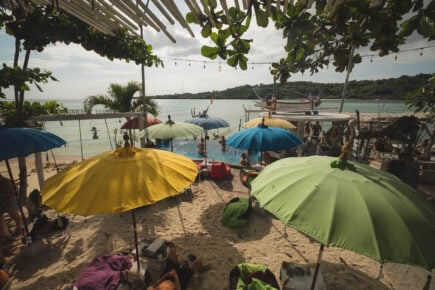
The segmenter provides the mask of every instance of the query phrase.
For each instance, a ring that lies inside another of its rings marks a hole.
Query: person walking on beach
[[[200,143],[199,142],[197,146],[198,150],[198,154],[201,154],[199,155],[204,156],[205,152],[205,147],[204,138],[201,138]]]
[[[222,148],[222,152],[225,152],[226,150],[226,140],[224,136],[222,134],[221,140],[218,142],[221,144]]]

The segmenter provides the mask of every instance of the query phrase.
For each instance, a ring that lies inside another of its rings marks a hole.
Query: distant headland
[[[402,76],[398,78],[393,78],[374,80],[350,81],[347,90],[347,99],[379,99],[402,100],[407,93],[415,91],[426,84],[432,74],[419,74],[414,76]],[[261,84],[259,85],[247,85],[231,88],[221,91],[212,91],[197,93],[183,93],[167,95],[163,95],[149,96],[155,99],[210,99],[211,96],[215,99],[257,99],[257,95],[264,97],[268,97],[273,94],[274,84]],[[277,84],[275,87],[275,93],[278,98],[283,99],[294,99],[311,96],[318,96],[323,99],[335,99],[340,98],[343,90],[343,83],[319,83],[300,81],[295,82],[289,82],[284,85]]]

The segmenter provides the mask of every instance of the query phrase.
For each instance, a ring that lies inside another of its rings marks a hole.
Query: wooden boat
[[[292,112],[300,112],[317,111],[317,107],[322,103],[319,97],[313,98],[314,97],[306,98],[301,98],[296,101],[292,101],[290,100],[286,101],[282,100],[279,100],[273,95],[271,99],[258,98],[260,99],[256,102],[256,106],[260,107],[260,108],[275,112],[277,111]]]

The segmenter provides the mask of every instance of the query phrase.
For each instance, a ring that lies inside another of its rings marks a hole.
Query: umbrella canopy
[[[157,149],[143,149],[127,146],[113,151],[105,152],[95,156],[69,167],[48,179],[41,190],[42,202],[60,212],[86,216],[105,213],[118,213],[154,203],[164,198],[178,194],[194,182],[197,175],[197,165],[190,159],[181,155]]]
[[[229,123],[222,119],[217,117],[211,117],[207,114],[202,114],[198,116],[184,121],[187,123],[191,123],[201,127],[205,130],[217,129],[221,128],[225,128],[230,126]]]
[[[0,128],[0,160],[4,160],[17,157],[24,157],[30,154],[34,153],[47,151],[53,148],[59,147],[66,144],[66,141],[55,135],[46,131],[32,128]]]
[[[132,210],[134,234],[134,240],[136,251],[137,268],[140,270],[138,244],[134,208],[152,204],[167,197],[178,194],[193,183],[198,173],[197,166],[192,160],[181,155],[161,150],[151,149],[142,149],[130,146],[126,146],[116,150],[102,153],[69,167],[48,179],[41,190],[42,203],[51,207],[59,212],[75,214],[86,216],[105,213],[119,213]]]
[[[296,129],[296,126],[284,119],[272,117],[273,116],[269,115],[265,117],[257,118],[253,119],[243,124],[242,127],[247,128],[255,127],[259,125],[263,124],[266,126],[275,127],[279,128],[292,130]]]
[[[155,139],[172,139],[184,137],[188,136],[192,136],[201,135],[203,131],[202,127],[189,123],[180,122],[176,123],[172,121],[169,116],[169,120],[163,124],[158,124],[149,128],[148,129],[148,137]],[[140,137],[143,137],[144,133],[142,130],[139,134]]]
[[[266,151],[278,151],[296,147],[302,144],[303,142],[301,138],[295,134],[286,130],[280,128],[263,126],[262,124],[258,126],[242,130],[228,137],[226,143],[230,146],[240,149]]]
[[[143,117],[135,117],[125,122],[121,127],[121,129],[140,129],[140,123],[139,125],[140,119],[141,118],[143,118],[145,123],[145,118]],[[162,123],[162,121],[158,119],[151,116],[147,116],[147,125],[150,126]]]
[[[435,206],[429,203],[422,195],[393,175],[356,162],[353,170],[347,167],[337,168],[331,167],[331,163],[337,158],[320,156],[287,158],[275,162],[264,169],[251,184],[251,193],[258,201],[260,205],[290,226],[318,241],[323,245],[329,245],[351,250],[372,258],[380,262],[394,262],[421,266],[429,270],[435,267]]]
[[[168,115],[168,121],[163,124],[158,124],[151,127],[147,129],[149,138],[158,139],[170,139],[171,145],[171,151],[173,151],[172,140],[173,139],[182,137],[193,136],[201,135],[203,131],[203,128],[193,124],[189,123],[184,123],[182,122],[176,123],[172,121],[170,115]],[[139,137],[143,137],[145,134],[144,130],[139,133]]]

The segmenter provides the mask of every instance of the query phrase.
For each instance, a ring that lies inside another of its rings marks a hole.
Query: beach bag
[[[231,168],[229,165],[222,162],[213,162],[211,167],[210,170],[210,178],[213,180],[224,180],[228,178],[231,174]]]
[[[248,222],[251,210],[252,210],[250,198],[240,198],[236,197],[238,198],[234,198],[228,202],[224,210],[223,216],[221,220],[222,224],[229,227],[239,227],[244,225]]]
[[[279,286],[275,276],[266,266],[261,264],[241,263],[232,269],[229,276],[229,290],[280,290]]]

